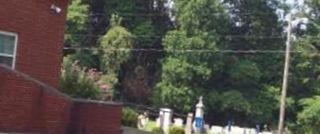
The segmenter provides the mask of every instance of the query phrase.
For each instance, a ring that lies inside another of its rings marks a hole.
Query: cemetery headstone
[[[138,117],[138,124],[137,125],[138,129],[144,129],[146,126],[149,120],[148,115],[145,111],[144,114],[140,114]]]
[[[193,115],[192,113],[189,113],[187,117],[187,119],[185,129],[185,134],[192,134],[192,129]]]
[[[161,119],[161,125],[160,125],[163,131],[167,134],[169,131],[169,126],[170,128],[173,113],[171,109],[167,108],[161,108],[160,110],[160,114],[158,115],[162,115],[160,121]]]
[[[219,126],[211,126],[211,133],[214,134],[219,134],[223,133],[223,127]]]
[[[179,118],[175,118],[174,121],[174,126],[181,127],[183,127],[183,119]]]

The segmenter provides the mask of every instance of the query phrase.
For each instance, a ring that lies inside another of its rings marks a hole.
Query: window
[[[3,64],[7,66],[12,68],[13,70],[15,67],[16,54],[17,40],[17,34],[6,32],[0,31],[0,64]]]

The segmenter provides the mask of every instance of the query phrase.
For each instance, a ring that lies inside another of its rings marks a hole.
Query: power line
[[[287,51],[281,50],[219,50],[201,49],[166,49],[168,50],[160,49],[132,49],[122,48],[118,48],[116,49],[104,49],[105,51],[109,51],[128,52],[160,52],[179,53],[226,53],[245,54],[249,54],[266,53],[284,53]],[[99,48],[92,48],[86,47],[88,48],[82,47],[65,47],[64,50],[102,50]],[[291,53],[302,53],[305,51],[288,51]],[[307,52],[316,54],[320,53],[317,51]]]
[[[259,39],[283,39],[286,37],[284,36],[278,36],[280,35],[276,36],[277,35],[273,36],[259,36],[253,35],[255,36],[247,35],[206,35],[206,37],[215,37],[231,39],[234,38],[241,38],[254,39],[252,38]],[[100,38],[105,36],[103,35],[95,35],[79,34],[72,34],[72,36],[79,37],[96,37]],[[134,37],[156,37],[154,38],[159,37],[164,37],[167,35],[150,35],[142,34],[140,35],[134,35]],[[318,38],[320,38],[319,36]]]
[[[216,37],[228,39],[242,38],[245,39],[277,39],[284,39],[287,37],[280,35],[265,36],[249,35],[206,35],[206,37]],[[166,36],[166,34],[162,35],[152,35],[142,34],[140,35],[134,35],[134,37],[154,38],[162,38]],[[75,37],[94,37],[101,38],[105,36],[106,35],[99,35],[81,34],[68,34]],[[313,39],[320,39],[320,36],[316,36],[316,35],[314,36],[304,36],[296,37],[296,39],[306,38]],[[181,35],[183,35],[182,33]]]
[[[169,16],[171,15],[167,12],[162,12],[156,13],[158,12],[151,12],[153,11],[146,13],[140,12],[133,13],[135,12],[125,12],[117,11],[119,12],[114,12],[109,14],[105,13],[90,13],[89,16],[105,16],[109,17],[112,14],[116,14],[120,16]],[[211,15],[218,16],[231,14],[236,15],[268,15],[277,15],[277,13],[275,12],[218,12],[216,13],[211,13],[206,15],[211,16],[213,16]],[[179,15],[179,13],[176,14]],[[175,15],[174,13],[173,15]]]

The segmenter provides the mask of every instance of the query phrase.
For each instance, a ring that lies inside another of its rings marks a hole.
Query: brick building
[[[1,1],[0,8],[0,63],[4,63],[14,69],[27,74],[52,86],[56,87],[58,86],[58,82],[60,70],[60,64],[62,56],[63,38],[68,0],[10,0],[6,1]],[[61,13],[57,13],[50,7],[55,6],[61,9]]]
[[[58,88],[61,63],[62,57],[63,39],[66,21],[66,13],[68,4],[68,0],[2,0],[0,3],[0,97],[0,132],[44,133],[57,134],[117,134],[121,133],[120,129],[121,111],[121,105],[112,103],[81,100],[71,98],[59,92],[56,88]]]

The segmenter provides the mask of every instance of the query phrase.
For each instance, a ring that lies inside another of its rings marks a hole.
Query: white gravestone
[[[192,129],[193,115],[192,113],[189,113],[187,117],[187,119],[185,129],[185,134],[192,134]]]
[[[222,134],[223,132],[223,127],[219,126],[211,126],[211,134]]]
[[[171,109],[165,108],[161,108],[160,111],[160,115],[159,113],[160,117],[160,121],[161,123],[160,125],[163,131],[167,134],[169,132],[169,128],[171,124],[172,116],[173,113]]]
[[[139,129],[144,129],[148,123],[149,119],[147,113],[145,112],[144,114],[140,114],[138,117],[138,126],[137,124],[138,128]]]
[[[175,118],[174,121],[174,126],[181,127],[183,127],[183,119],[179,118]]]
[[[156,120],[156,126],[161,128],[161,123],[160,118],[159,116]]]
[[[223,130],[224,134],[257,134],[256,130],[252,128],[243,128],[236,126],[231,126],[231,128],[229,132],[229,127],[227,126],[223,128]]]

